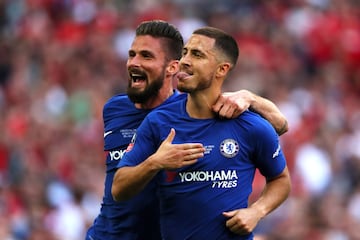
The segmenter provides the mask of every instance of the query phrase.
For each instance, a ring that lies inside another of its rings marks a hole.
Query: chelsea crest
[[[233,139],[225,139],[220,145],[220,151],[222,155],[228,158],[231,158],[237,155],[239,151],[239,144]]]

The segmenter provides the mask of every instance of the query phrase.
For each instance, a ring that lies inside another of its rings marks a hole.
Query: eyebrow
[[[205,55],[205,52],[202,50],[198,48],[192,48],[190,49],[186,47],[183,48],[183,53],[184,51],[188,52],[195,53],[200,53],[201,55]]]
[[[129,55],[131,53],[136,53],[140,55],[148,55],[153,57],[156,55],[152,52],[154,51],[145,50],[141,50],[138,52],[134,50],[130,49],[129,51]]]

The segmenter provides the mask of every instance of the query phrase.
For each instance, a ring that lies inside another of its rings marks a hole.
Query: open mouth
[[[146,76],[138,74],[131,74],[130,76],[133,82],[135,82],[135,83],[140,81],[144,81],[146,80]]]
[[[141,86],[145,84],[147,80],[147,75],[145,73],[138,71],[130,71],[129,74],[132,84],[133,88],[135,86]]]

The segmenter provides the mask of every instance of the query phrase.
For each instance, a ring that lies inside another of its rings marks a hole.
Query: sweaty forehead
[[[207,52],[213,49],[214,43],[215,43],[215,39],[205,36],[196,34],[192,34],[185,46],[185,48],[190,49],[197,49],[202,51]]]

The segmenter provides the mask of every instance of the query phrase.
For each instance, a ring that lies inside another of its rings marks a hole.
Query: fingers
[[[236,224],[235,220],[233,219],[232,219],[236,214],[237,211],[235,209],[234,211],[224,212],[223,211],[223,216],[224,216],[229,219],[226,221],[226,225],[229,229],[233,228]]]
[[[229,118],[227,119],[233,118],[236,109],[234,108],[230,105],[223,105],[220,110],[219,112],[219,116],[220,116],[224,118]]]
[[[221,112],[220,111],[220,110],[224,104],[225,100],[223,96],[221,95],[217,100],[215,104],[212,106],[212,110],[217,113]]]
[[[234,211],[224,212],[223,211],[223,216],[227,217],[229,219],[226,221],[226,225],[229,229],[234,228],[235,224],[236,226],[236,221],[233,217],[235,216],[237,211],[235,209]]]
[[[171,128],[170,132],[164,141],[165,142],[172,143],[173,139],[174,141],[175,133],[175,129],[173,128]]]
[[[212,106],[212,110],[216,113],[221,117],[231,119],[229,118],[234,118],[238,116],[244,111],[247,109],[245,104],[241,104],[243,103],[241,101],[237,102],[236,99],[232,98],[232,97],[225,94],[223,94],[217,99],[216,103]]]
[[[233,210],[235,211],[223,212],[223,216],[227,217],[226,223],[226,227],[232,232],[239,235],[244,235],[248,234],[253,231],[257,223],[253,223],[254,221],[250,216],[246,216],[243,211],[243,214],[239,215],[239,210]]]
[[[196,163],[198,159],[204,157],[205,149],[201,143],[181,143],[179,144],[173,143],[176,134],[175,129],[171,128],[171,129],[168,135],[164,140],[156,152],[156,156],[153,161],[158,162],[158,164],[162,166],[163,169],[174,169],[190,165]]]
[[[183,154],[186,155],[193,155],[198,156],[199,153],[203,153],[205,150],[202,144],[200,143],[186,143],[174,144],[172,143],[175,137],[175,133],[176,134],[174,127],[173,129],[172,127],[168,135],[164,140],[162,144],[162,145],[167,146],[172,146],[181,151],[183,151]]]
[[[226,104],[220,105],[221,104],[216,104],[215,106],[214,104],[213,111],[216,112],[221,118],[225,118],[230,119],[240,115],[241,112],[238,111],[237,108],[233,107],[234,106],[230,104]]]
[[[187,150],[187,154],[185,158],[185,161],[191,161],[196,160],[203,157],[204,155],[204,151],[206,150],[202,147],[197,147],[195,148],[191,148]]]
[[[212,110],[217,113],[220,117],[229,118],[235,118],[237,117],[246,110],[250,107],[251,103],[253,100],[253,94],[250,92],[246,90],[240,90],[240,91],[229,93],[224,93],[220,95],[216,102],[212,107]]]
[[[232,211],[226,212],[223,212],[223,216],[227,217],[228,218],[232,217],[236,214],[236,210]]]
[[[187,143],[185,144],[181,144],[182,148],[183,148],[182,152],[182,156],[178,156],[178,160],[181,167],[191,165],[197,162],[200,158],[204,157],[205,148],[204,148],[202,144],[198,143]]]

